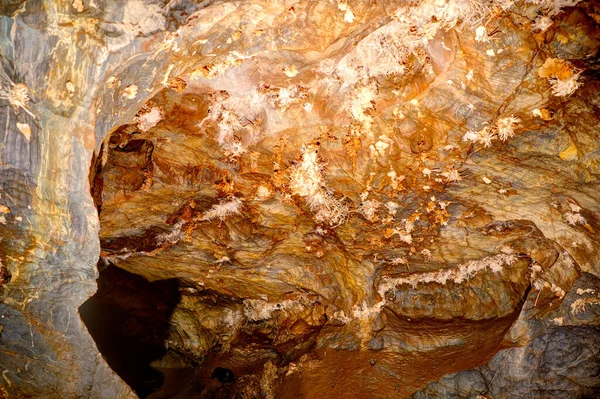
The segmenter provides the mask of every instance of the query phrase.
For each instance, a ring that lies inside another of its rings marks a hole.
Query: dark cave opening
[[[178,279],[172,279],[150,282],[142,277],[126,271],[108,262],[107,266],[99,267],[98,289],[95,295],[88,299],[79,309],[81,317],[89,332],[95,341],[99,350],[109,365],[141,398],[145,398],[162,386],[164,379],[161,373],[150,366],[151,362],[162,357],[167,351],[165,343],[168,335],[170,316],[180,299]]]

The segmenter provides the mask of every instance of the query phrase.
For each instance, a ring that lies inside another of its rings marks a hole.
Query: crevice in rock
[[[152,361],[161,357],[167,352],[166,345],[170,316],[180,300],[178,279],[161,280],[150,282],[142,277],[128,272],[109,263],[106,267],[101,267],[97,293],[86,301],[79,309],[81,317],[101,353],[111,368],[143,399],[160,387],[163,382],[163,376],[149,365]],[[105,262],[101,259],[99,265]]]

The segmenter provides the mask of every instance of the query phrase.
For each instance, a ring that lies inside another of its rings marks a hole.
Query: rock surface
[[[597,72],[600,20],[594,2],[424,0],[412,3],[389,1],[166,1],[160,0],[9,1],[0,7],[0,46],[3,64],[0,118],[0,335],[0,397],[197,398],[437,397],[441,398],[590,397],[600,394],[599,367],[600,251],[599,153],[600,85]]]
[[[492,358],[485,366],[447,376],[429,385],[423,390],[412,395],[412,398],[469,398],[487,394],[494,398],[511,398],[522,397],[545,398],[594,398],[600,394],[600,330],[598,324],[598,309],[591,306],[578,307],[576,301],[590,301],[590,292],[581,293],[586,290],[598,292],[599,279],[586,274],[577,281],[555,314],[566,315],[557,317],[534,339],[525,346],[501,351]]]

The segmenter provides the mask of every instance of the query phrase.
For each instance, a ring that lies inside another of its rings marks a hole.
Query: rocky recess
[[[600,87],[598,63],[600,11],[594,1],[560,0],[283,1],[101,0],[7,0],[0,5],[0,395],[11,398],[450,398],[596,398],[600,393]]]

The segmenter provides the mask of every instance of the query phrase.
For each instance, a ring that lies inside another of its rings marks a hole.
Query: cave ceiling
[[[560,0],[284,1],[189,1],[138,0],[10,1],[0,4],[0,48],[2,55],[0,134],[0,364],[4,364],[0,397],[97,397],[202,398],[390,398],[593,398],[600,394],[600,84],[598,72],[600,9],[595,1]],[[163,382],[142,394],[112,363],[85,311],[101,303],[115,310],[105,323],[119,324],[124,307],[139,317],[125,324],[128,336],[165,347],[165,353],[151,363]],[[77,317],[79,307],[97,291],[95,302]]]

